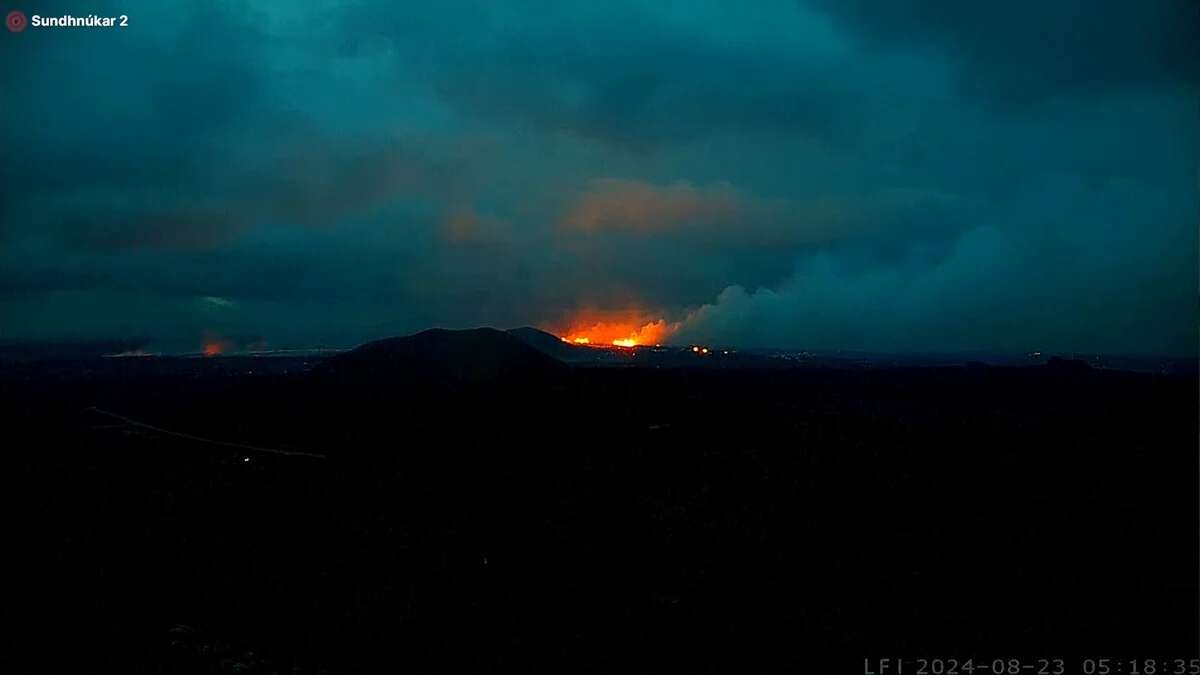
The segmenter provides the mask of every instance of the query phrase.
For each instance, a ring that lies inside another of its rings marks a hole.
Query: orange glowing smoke
[[[661,344],[677,328],[677,324],[672,324],[661,318],[654,318],[638,312],[627,312],[614,314],[581,313],[566,323],[566,327],[551,331],[558,334],[566,342],[583,345],[630,347]]]
[[[201,354],[206,357],[213,357],[221,355],[232,349],[234,345],[219,335],[211,331],[205,331],[202,343]]]

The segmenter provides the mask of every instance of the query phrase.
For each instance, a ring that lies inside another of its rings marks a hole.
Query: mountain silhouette
[[[367,343],[331,359],[320,368],[320,374],[361,379],[400,378],[436,380],[457,383],[479,383],[511,378],[534,378],[561,374],[568,368],[565,364],[531,346],[524,341],[505,332],[490,328],[464,330],[430,329],[409,336],[389,338]]]
[[[566,362],[585,360],[589,360],[588,348],[565,343],[560,337],[533,327],[526,326],[507,330],[507,333],[517,338],[541,352]]]

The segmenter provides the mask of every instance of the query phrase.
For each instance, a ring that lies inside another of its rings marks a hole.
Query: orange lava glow
[[[552,331],[559,335],[566,342],[583,345],[600,346],[613,346],[629,348],[645,345],[659,345],[677,328],[677,324],[672,324],[661,318],[656,318],[639,312],[605,313],[585,312],[572,317],[565,326]]]
[[[214,331],[205,330],[204,332],[201,344],[201,354],[205,357],[214,357],[219,356],[233,350],[236,346],[224,337]]]

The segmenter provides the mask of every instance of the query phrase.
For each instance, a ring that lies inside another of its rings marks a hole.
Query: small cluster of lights
[[[559,337],[563,343],[604,347],[604,344],[593,344],[590,338],[586,337],[577,337],[573,338]],[[610,345],[625,348],[632,348],[642,346],[640,342],[633,338],[613,339]],[[707,355],[715,353],[711,348],[698,345],[694,345],[689,348],[691,352],[702,355]],[[656,348],[661,348],[662,344],[656,342],[653,346]],[[721,353],[727,355],[731,352],[722,349]]]

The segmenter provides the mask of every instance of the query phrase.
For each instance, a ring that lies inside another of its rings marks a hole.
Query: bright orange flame
[[[204,356],[208,357],[220,355],[224,350],[224,346],[219,342],[210,342],[203,345],[203,352]]]
[[[583,312],[575,316],[567,322],[567,327],[554,330],[565,341],[577,344],[598,346],[607,345],[628,348],[644,345],[653,345],[660,344],[677,328],[677,324],[668,323],[665,319],[653,317],[637,311],[610,313]]]

